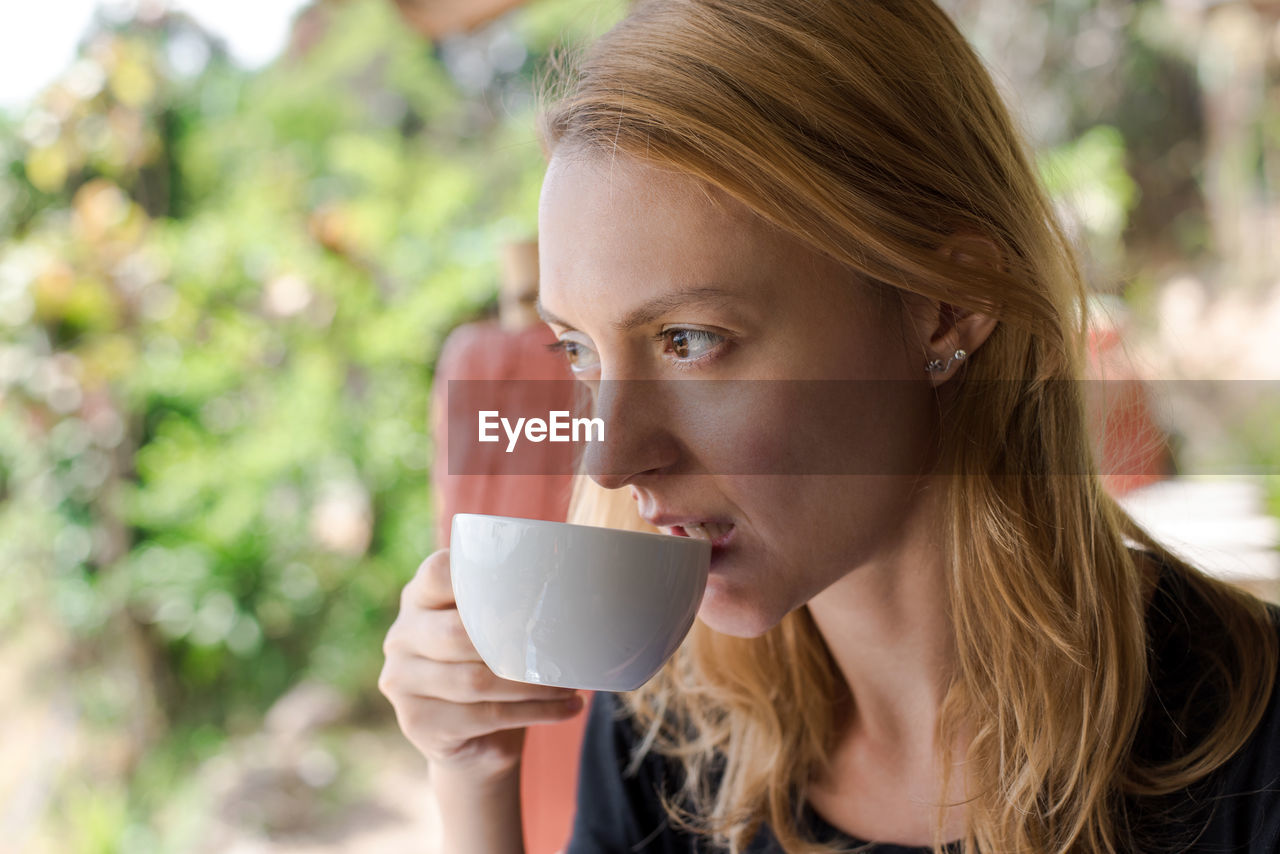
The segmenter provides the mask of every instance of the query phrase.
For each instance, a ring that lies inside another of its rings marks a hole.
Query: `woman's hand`
[[[426,559],[402,592],[400,611],[384,642],[385,662],[377,685],[393,706],[402,732],[433,765],[433,773],[482,786],[510,775],[518,765],[526,725],[561,721],[581,710],[583,701],[572,689],[518,683],[497,677],[483,662],[464,630],[453,596],[448,550],[439,550]]]

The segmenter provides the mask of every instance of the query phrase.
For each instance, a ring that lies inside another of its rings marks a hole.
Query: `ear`
[[[972,356],[986,340],[997,325],[997,319],[986,314],[918,296],[912,314],[923,358],[922,369],[926,370],[935,386],[940,386],[956,375],[966,359]],[[965,233],[953,235],[938,251],[959,267],[1004,269],[1001,253],[993,241],[980,235]]]

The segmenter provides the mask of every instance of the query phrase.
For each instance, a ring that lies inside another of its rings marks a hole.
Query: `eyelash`
[[[568,350],[568,346],[571,342],[564,339],[559,339],[554,342],[545,345],[547,350],[553,353],[557,353],[563,356],[567,361],[569,357]]]
[[[678,370],[692,370],[702,366],[712,361],[721,355],[723,346],[728,341],[726,337],[709,330],[685,327],[672,327],[663,330],[651,337],[655,343],[667,343],[677,333],[688,333],[695,336],[709,336],[716,339],[715,349],[708,353],[692,359],[672,359],[673,363]],[[664,354],[668,351],[664,349]]]
[[[581,347],[590,351],[591,348],[587,347],[580,342],[569,339],[559,339],[556,341],[546,345],[547,349],[552,352],[561,354],[571,373],[575,375],[586,373],[586,371],[579,368],[575,363],[574,359],[569,350],[570,346]]]
[[[677,359],[671,360],[678,370],[691,370],[706,364],[719,357],[723,350],[723,345],[727,343],[727,337],[707,330],[683,327],[673,327],[663,330],[650,338],[656,343],[663,343],[668,341],[674,334],[681,333],[709,336],[719,339],[716,350],[694,359]],[[566,339],[560,339],[552,343],[546,345],[548,351],[562,354],[567,362],[569,358],[568,346],[571,342]]]

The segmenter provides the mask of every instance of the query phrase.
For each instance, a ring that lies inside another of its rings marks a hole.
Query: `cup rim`
[[[646,539],[651,542],[661,540],[664,544],[679,543],[687,543],[698,544],[710,551],[711,544],[707,540],[691,537],[684,537],[658,532],[649,532],[549,520],[476,513],[454,513],[450,525],[460,517],[466,517],[519,523],[535,527],[571,528],[592,533],[603,533],[609,535],[624,535]]]

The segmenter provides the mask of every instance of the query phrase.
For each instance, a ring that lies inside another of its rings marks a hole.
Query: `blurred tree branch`
[[[527,0],[393,0],[407,23],[421,34],[434,41],[451,34],[474,29],[487,23],[522,4]]]

